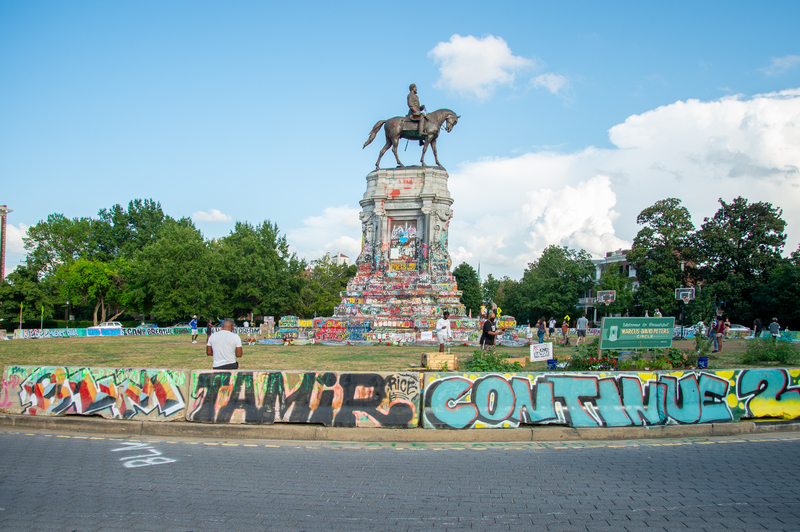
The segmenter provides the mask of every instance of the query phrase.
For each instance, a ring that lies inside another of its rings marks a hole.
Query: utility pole
[[[5,278],[6,234],[6,224],[7,214],[14,210],[8,209],[6,205],[0,205],[0,281]]]

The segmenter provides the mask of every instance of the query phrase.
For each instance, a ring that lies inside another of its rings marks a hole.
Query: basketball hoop
[[[612,303],[616,301],[616,290],[609,290],[607,291],[598,291],[597,296],[597,302],[605,304],[607,306]]]
[[[681,300],[685,304],[689,302],[695,298],[695,288],[675,288],[675,300]]]

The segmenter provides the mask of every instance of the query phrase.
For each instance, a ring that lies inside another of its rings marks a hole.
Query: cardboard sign
[[[531,344],[530,349],[530,361],[533,362],[553,359],[553,342],[546,342],[548,343],[535,344]]]
[[[422,331],[420,335],[420,340],[431,340],[433,339],[433,335],[432,331]]]

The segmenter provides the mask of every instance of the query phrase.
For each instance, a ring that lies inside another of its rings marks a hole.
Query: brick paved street
[[[0,431],[0,530],[157,531],[324,531],[510,530],[531,531],[800,530],[800,433],[763,437],[542,444],[358,444],[143,440]]]

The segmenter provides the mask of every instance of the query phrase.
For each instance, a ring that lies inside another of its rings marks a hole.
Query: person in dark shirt
[[[480,342],[483,351],[487,346],[491,346],[495,345],[495,337],[503,332],[503,329],[498,329],[495,323],[496,318],[494,313],[490,311],[488,318],[484,323],[483,327],[483,331]]]
[[[758,339],[760,335],[764,328],[762,323],[760,319],[756,318],[754,322],[754,339]]]

